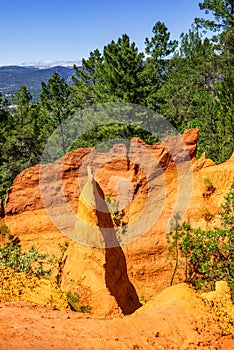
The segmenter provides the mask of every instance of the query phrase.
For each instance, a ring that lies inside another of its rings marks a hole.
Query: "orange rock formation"
[[[227,162],[217,165],[203,156],[196,161],[198,129],[185,130],[183,136],[168,137],[161,142],[151,146],[136,138],[132,139],[128,151],[124,145],[116,145],[107,154],[98,153],[93,149],[78,149],[69,153],[54,163],[35,166],[24,171],[15,180],[13,186],[9,189],[6,203],[4,221],[12,232],[18,235],[24,248],[35,246],[43,252],[58,254],[59,250],[58,245],[69,241],[61,277],[61,288],[66,291],[78,291],[86,296],[92,311],[102,314],[118,312],[118,306],[124,311],[120,301],[121,293],[117,296],[114,291],[123,275],[136,292],[136,302],[142,295],[147,299],[169,286],[172,268],[167,257],[167,247],[166,232],[170,227],[171,221],[176,213],[180,214],[182,220],[189,220],[193,227],[209,228],[219,224],[218,212],[224,196],[234,179],[234,156]],[[115,220],[111,219],[116,227],[105,226],[110,218],[110,214],[105,212],[99,215],[89,202],[83,207],[85,188],[88,180],[87,167],[91,166],[95,179],[103,194],[113,203],[117,203],[119,212]],[[110,247],[105,247],[105,237],[95,249],[96,237],[89,247],[84,239],[84,230],[77,230],[77,223],[81,222],[92,231],[99,230],[100,222],[103,218],[107,219],[103,227],[116,232],[118,239],[114,250]],[[216,189],[212,194],[206,196],[205,179],[209,179]],[[203,214],[207,207],[213,219],[207,221]],[[112,267],[109,272],[105,269],[108,258]],[[106,303],[100,303],[100,294],[106,296]],[[176,281],[183,281],[184,277],[182,270]],[[107,275],[112,275],[112,283]],[[117,254],[117,250],[122,254]]]

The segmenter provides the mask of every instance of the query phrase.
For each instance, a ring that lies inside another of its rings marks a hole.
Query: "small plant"
[[[89,311],[89,306],[87,305],[82,305],[80,308],[80,312],[84,313],[88,313]]]
[[[234,182],[233,182],[227,194],[224,198],[224,203],[222,206],[222,211],[219,213],[222,219],[222,223],[225,228],[228,227],[234,235]]]
[[[89,307],[88,305],[84,305],[80,306],[80,309],[76,304],[79,302],[80,298],[79,294],[77,292],[71,293],[73,292],[69,291],[67,293],[67,299],[71,309],[76,312],[80,312],[85,313],[89,312]]]
[[[60,243],[58,243],[58,247],[59,247],[61,253],[59,258],[54,256],[54,265],[56,265],[58,272],[56,276],[56,282],[59,287],[61,286],[62,275],[64,266],[66,261],[66,258],[64,259],[65,254],[68,248],[69,244],[68,242],[64,242],[66,243],[63,245]]]
[[[140,303],[142,304],[146,304],[147,301],[144,295],[142,295],[139,299]]]
[[[111,204],[112,198],[112,191],[109,195],[105,196],[105,201],[108,206]]]
[[[105,201],[108,207],[108,209],[111,214],[118,215],[118,208],[119,204],[117,200],[113,198],[112,193],[109,194],[109,195],[105,197]]]
[[[123,211],[119,211],[119,204],[118,200],[117,200],[112,197],[112,193],[109,194],[109,195],[105,197],[105,201],[107,205],[109,211],[111,215],[113,221],[116,226],[120,226],[121,225],[121,221],[123,214],[124,216]]]
[[[175,264],[172,275],[170,283],[170,285],[172,285],[178,268],[180,265],[180,261],[181,255],[185,255],[185,269],[186,281],[188,278],[188,269],[187,254],[184,250],[182,245],[184,240],[187,241],[186,237],[188,236],[189,232],[191,229],[190,225],[188,223],[184,223],[180,226],[179,222],[181,218],[178,213],[174,217],[173,221],[171,223],[171,230],[167,236],[167,241],[171,244],[168,249],[169,253],[169,257],[170,256],[175,260]]]
[[[65,253],[69,246],[69,242],[68,244],[67,240],[63,246],[59,241],[58,246],[61,252],[61,254],[63,257]]]
[[[212,220],[215,216],[215,214],[211,212],[211,210],[207,207],[202,207],[199,209],[202,215],[202,216],[206,222],[208,222]]]
[[[7,237],[9,237],[10,232],[8,227],[6,226],[8,225],[3,224],[1,228],[0,227],[0,232],[1,242],[4,246],[6,245],[6,241]]]
[[[76,305],[76,304],[80,299],[80,297],[78,293],[77,292],[73,293],[70,291],[68,291],[67,294],[67,299],[70,306],[73,311],[79,312],[79,308]]]
[[[214,193],[216,189],[209,178],[205,178],[203,181],[205,187],[203,193],[203,197],[209,197]]]

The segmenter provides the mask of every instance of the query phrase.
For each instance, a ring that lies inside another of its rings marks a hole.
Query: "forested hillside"
[[[101,51],[94,49],[88,59],[83,59],[81,68],[74,66],[73,86],[71,85],[57,72],[47,81],[43,82],[41,88],[40,102],[34,103],[28,86],[23,85],[14,95],[15,106],[13,110],[8,108],[7,102],[0,94],[0,184],[0,197],[4,196],[6,190],[20,171],[39,162],[46,142],[51,133],[67,118],[85,107],[110,102],[133,103],[147,107],[159,113],[172,123],[180,132],[186,128],[198,127],[200,129],[198,157],[204,152],[218,164],[224,161],[233,153],[234,125],[234,78],[233,74],[234,60],[234,0],[205,0],[200,3],[201,17],[194,19],[194,23],[189,31],[181,34],[179,41],[171,40],[166,24],[158,21],[152,29],[152,36],[145,39],[145,52],[140,52],[127,34],[123,34],[118,40],[109,42]],[[89,146],[101,141],[106,134],[126,137],[126,130],[120,130],[117,125],[108,130],[100,128],[86,135],[85,144],[80,141],[75,146]],[[127,137],[135,136],[138,130],[128,129]],[[214,35],[210,38],[206,37],[205,30],[211,30]],[[213,20],[206,18],[207,12],[213,14]]]
[[[8,98],[13,95],[19,90],[22,85],[26,85],[32,96],[32,100],[37,102],[40,98],[41,88],[41,81],[47,82],[56,71],[60,76],[64,78],[67,83],[72,83],[72,79],[73,71],[72,67],[68,67],[58,66],[42,69],[34,67],[14,66],[4,66],[0,68],[0,90],[3,96],[5,96]]]

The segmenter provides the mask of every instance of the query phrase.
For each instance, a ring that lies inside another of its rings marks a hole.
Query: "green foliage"
[[[227,76],[217,85],[216,91],[217,97],[216,101],[218,109],[217,133],[217,135],[219,138],[219,145],[221,146],[219,152],[219,159],[222,163],[225,160],[230,157],[234,150],[234,145],[233,141],[234,135],[234,77]]]
[[[33,275],[37,277],[51,275],[51,269],[45,271],[43,264],[47,263],[47,259],[48,255],[46,254],[39,253],[37,249],[33,247],[26,252],[22,252],[22,248],[17,238],[11,235],[7,226],[3,225],[0,230],[0,234],[2,243],[0,246],[0,266],[7,266],[11,268],[17,272],[24,272],[28,274]]]
[[[87,305],[82,305],[80,308],[80,312],[84,313],[88,313],[89,311],[89,306]]]
[[[146,49],[145,50],[147,55],[149,55],[152,59],[157,61],[160,60],[160,63],[163,64],[162,60],[169,56],[169,55],[173,53],[177,45],[177,41],[173,40],[174,41],[170,40],[170,34],[166,26],[163,22],[157,21],[152,30],[153,35],[151,39],[147,38],[145,40]]]
[[[71,147],[68,148],[68,151],[79,148],[86,147],[96,147],[97,152],[108,152],[112,148],[114,144],[119,143],[124,143],[128,150],[130,143],[130,139],[133,137],[138,137],[148,144],[154,144],[159,141],[156,135],[142,128],[135,125],[128,125],[117,123],[97,126],[85,132],[79,137],[74,140]]]
[[[140,103],[140,91],[139,89],[141,85],[140,74],[143,69],[143,54],[139,53],[135,43],[131,43],[127,34],[125,34],[116,41],[118,42],[113,41],[104,47],[102,55],[97,49],[93,52],[91,52],[88,59],[82,61],[82,68],[80,71],[76,66],[75,69],[76,76],[72,77],[77,87],[78,106],[80,102],[83,107],[89,104],[111,102],[125,102]]]
[[[175,277],[176,272],[179,266],[179,261],[180,247],[179,245],[181,240],[184,235],[184,233],[180,228],[179,222],[181,218],[177,213],[174,217],[174,222],[171,223],[171,230],[169,234],[167,234],[167,239],[168,243],[172,243],[171,244],[168,249],[169,255],[175,260],[175,264],[172,275],[170,283],[170,285],[172,285]]]
[[[110,195],[105,196],[105,201],[107,205],[115,230],[116,237],[120,245],[122,242],[123,237],[126,233],[126,221],[124,220],[125,216],[125,212],[124,209],[120,209],[119,206],[119,201],[113,197],[112,193],[108,194]]]
[[[209,178],[205,178],[203,182],[204,182],[205,188],[206,191],[211,192],[213,193],[215,190],[215,189],[214,185],[213,185],[211,180]]]
[[[114,43],[113,39],[111,43],[104,47],[102,61],[98,66],[96,71],[97,77],[97,82],[94,89],[96,98],[95,99],[97,103],[114,102],[122,102],[139,103],[141,99],[139,89],[141,85],[140,73],[143,71],[143,54],[139,53],[135,43],[131,43],[127,34],[125,34]]]
[[[147,301],[144,295],[142,295],[139,299],[140,303],[143,305],[147,303]]]
[[[58,245],[59,248],[61,252],[62,257],[63,257],[69,246],[69,243],[67,242],[65,242],[63,246],[60,242]]]
[[[30,103],[31,96],[26,87],[22,86],[20,90],[15,96],[15,100],[16,104],[15,108],[11,113],[5,109],[5,107],[0,108],[0,118],[2,113],[3,117],[0,120],[0,144],[1,148],[0,163],[0,196],[4,197],[6,191],[11,185],[15,177],[23,170],[40,162],[42,153],[44,149],[47,140],[51,133],[59,126],[59,138],[57,141],[57,147],[59,144],[64,153],[67,149],[66,144],[67,139],[62,129],[61,122],[69,116],[72,110],[70,98],[71,94],[70,88],[60,76],[56,72],[47,84],[43,83],[42,103]],[[59,153],[58,157],[64,155]]]
[[[199,127],[199,133],[198,156],[205,152],[208,157],[219,163],[228,159],[234,150],[233,142],[234,122],[233,91],[233,78],[231,73],[232,69],[230,63],[232,55],[224,52],[217,51],[217,43],[204,37],[199,31],[198,27],[194,26],[186,34],[182,33],[180,40],[180,47],[170,61],[166,80],[157,93],[157,97],[161,102],[159,106],[160,112],[179,130],[194,127]]]
[[[80,299],[80,298],[79,294],[75,292],[76,293],[72,293],[70,290],[69,292],[68,290],[67,295],[68,302],[70,306],[73,311],[79,312],[79,308],[76,305],[76,304]]]
[[[64,78],[60,77],[58,73],[54,73],[54,75],[49,79],[48,84],[42,82],[42,88],[41,99],[42,105],[48,112],[52,114],[52,116],[60,122],[67,116],[69,115],[69,103],[70,91],[69,87],[65,81]]]
[[[113,220],[116,224],[119,220],[120,216],[119,208],[119,204],[118,200],[112,197],[112,193],[109,194],[109,195],[105,197],[105,201],[107,205],[108,209],[111,214]]]
[[[234,150],[234,80],[233,76],[234,54],[234,7],[233,0],[203,0],[199,5],[201,10],[213,14],[213,17],[196,19],[189,32],[181,34],[179,42],[170,39],[170,34],[165,24],[159,21],[152,27],[152,36],[145,39],[145,54],[138,51],[136,44],[125,34],[105,45],[102,51],[96,49],[92,51],[87,59],[82,59],[82,67],[74,67],[74,74],[71,79],[72,71],[62,67],[49,70],[26,69],[22,67],[9,67],[17,78],[13,83],[6,68],[0,66],[0,88],[5,89],[4,79],[9,79],[9,83],[14,85],[14,95],[12,99],[14,106],[10,108],[0,92],[0,197],[4,199],[7,190],[17,175],[23,170],[40,162],[43,153],[43,162],[54,161],[48,156],[53,153],[58,158],[68,151],[80,147],[90,147],[99,145],[99,150],[105,152],[113,145],[113,140],[129,139],[136,136],[151,144],[159,141],[149,130],[155,130],[146,113],[139,116],[135,123],[131,124],[131,113],[124,115],[125,121],[122,126],[113,116],[113,123],[108,125],[104,116],[97,117],[102,124],[93,122],[81,133],[83,125],[82,112],[87,110],[87,106],[112,102],[124,102],[142,105],[158,112],[174,125],[179,132],[189,128],[199,127],[198,158],[203,153],[217,163],[227,160]],[[32,103],[31,87],[40,77],[43,81],[40,102]],[[71,116],[77,117],[78,122],[74,129],[67,130],[63,123]],[[53,137],[55,141],[50,150],[45,147],[50,136],[55,131]],[[210,39],[204,36],[204,29],[212,30],[217,34]],[[29,74],[29,85],[19,84],[21,77]],[[72,145],[74,134],[78,138]],[[118,116],[123,111],[117,110]]]
[[[186,280],[192,283],[197,289],[210,290],[214,290],[216,281],[223,280],[228,282],[232,291],[234,292],[234,214],[234,182],[229,191],[225,197],[225,200],[220,213],[222,221],[223,228],[215,228],[211,230],[192,229],[189,224],[184,224],[180,225],[177,217],[175,228],[168,236],[168,239],[170,243],[169,250],[170,255],[176,260],[176,265],[173,274],[171,282],[172,283],[177,269],[179,265],[179,259],[185,263],[186,269]]]
[[[0,238],[1,242],[3,245],[4,247],[6,243],[7,238],[8,239],[10,232],[8,226],[5,224],[3,224],[0,229]]]
[[[63,127],[63,121],[72,115],[73,110],[71,101],[72,99],[71,89],[65,81],[64,78],[60,77],[58,73],[54,73],[54,75],[49,79],[48,84],[42,83],[41,103],[51,122],[54,128],[58,127],[60,132],[59,133],[58,143],[62,142],[61,143],[61,147],[65,155],[69,143],[66,138],[66,133]]]
[[[76,306],[80,299],[80,295],[76,292],[72,293],[73,292],[69,291],[67,293],[68,304],[69,303],[71,309],[76,312],[80,312],[85,313],[89,312],[89,306],[87,305],[81,305],[80,307]]]
[[[95,94],[94,90],[95,86],[99,79],[98,74],[98,68],[102,61],[102,55],[97,48],[94,52],[90,52],[90,56],[87,60],[85,59],[82,60],[82,65],[81,70],[78,66],[74,66],[75,75],[72,76],[73,81],[77,87],[75,91],[75,95],[76,105],[82,108],[91,105],[95,103]]]
[[[231,155],[234,150],[233,144],[234,120],[234,114],[233,97],[234,93],[233,84],[234,46],[234,4],[233,0],[205,0],[199,4],[201,10],[205,10],[205,14],[211,13],[214,16],[209,19],[198,18],[194,21],[203,28],[211,30],[215,32],[219,32],[219,34],[213,37],[215,47],[217,54],[217,64],[216,71],[218,74],[215,82],[214,80],[212,86],[213,94],[212,99],[214,108],[207,109],[206,116],[209,116],[208,110],[214,121],[213,123],[210,118],[209,123],[212,124],[212,131],[208,137],[206,130],[209,125],[206,121],[205,117],[202,118],[205,122],[203,131],[201,137],[201,141],[204,145],[203,149],[206,151],[207,155],[219,163],[223,162]]]
[[[229,230],[230,230],[230,236],[233,232],[234,234],[234,184],[233,182],[230,189],[224,198],[225,200],[223,205],[222,206],[222,210],[220,213],[220,214],[222,218],[222,222],[223,226]]]
[[[19,91],[17,93],[16,91],[15,97],[17,105],[17,106],[21,108],[21,107],[28,106],[32,98],[31,94],[30,93],[25,85],[22,85]]]
[[[199,6],[201,10],[205,10],[205,14],[211,13],[215,19],[207,20],[199,18],[196,19],[196,22],[199,23],[205,27],[212,30],[217,31],[224,29],[225,30],[231,27],[233,28],[234,26],[234,4],[233,0],[203,0],[203,2],[199,3]]]
[[[216,189],[212,182],[209,178],[204,178],[203,182],[204,184],[203,193],[203,197],[209,197],[214,193]]]
[[[205,221],[209,222],[210,221],[214,218],[215,214],[215,213],[212,212],[208,207],[204,206],[205,207],[200,207],[199,209]]]
[[[204,40],[196,27],[192,27],[187,34],[182,33],[180,38],[181,40],[180,47],[170,61],[169,66],[169,70],[167,79],[165,83],[158,92],[158,94],[162,101],[160,108],[161,113],[175,125],[180,130],[190,127],[189,123],[197,118],[200,120],[200,114],[205,102],[209,99],[211,92],[211,86],[217,77],[217,73],[215,68],[216,64],[216,58],[213,45],[206,37]],[[198,125],[202,128],[202,122]]]
[[[66,259],[66,257],[64,260],[65,254],[69,246],[69,244],[70,243],[66,242],[65,243],[63,246],[60,242],[58,245],[59,248],[61,253],[59,257],[53,256],[51,260],[51,264],[55,265],[57,267],[58,271],[56,277],[56,282],[59,287],[61,286],[62,277],[63,269]]]
[[[159,106],[161,102],[161,97],[157,94],[159,89],[161,88],[166,81],[170,66],[168,58],[175,50],[178,43],[175,40],[173,41],[170,40],[170,34],[165,24],[159,21],[157,21],[152,30],[153,35],[150,39],[148,38],[145,39],[145,51],[148,57],[146,59],[143,72],[141,73],[141,77],[143,84],[142,88],[143,92],[143,103],[149,108],[155,110],[159,110]]]
[[[6,99],[4,99],[1,92],[0,93],[0,122],[2,127],[5,123],[6,123],[8,118],[10,114],[8,110],[7,109],[7,103]],[[2,135],[2,130],[0,131],[1,133]]]
[[[41,111],[39,105],[27,103],[23,108],[23,114],[20,108],[16,108],[12,116],[9,114],[5,122],[1,124],[3,126],[2,131],[1,145],[0,168],[0,196],[2,197],[5,193],[6,189],[11,185],[15,177],[23,170],[40,162],[40,157],[47,137],[49,132],[49,127],[45,120],[45,118]]]

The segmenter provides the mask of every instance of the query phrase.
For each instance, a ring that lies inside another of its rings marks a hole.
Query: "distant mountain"
[[[50,68],[43,69],[35,67],[13,66],[4,66],[0,68],[0,91],[2,95],[8,97],[13,94],[20,90],[20,86],[25,85],[32,95],[34,101],[38,101],[40,97],[41,87],[41,82],[43,81],[46,83],[56,71],[61,77],[63,77],[68,84],[72,84],[72,76],[74,73],[73,66],[54,66]]]
[[[80,61],[33,61],[29,62],[25,62],[19,65],[21,66],[31,68],[36,68],[45,69],[59,66],[66,67],[73,67],[74,65],[79,66],[81,66],[82,62]]]

